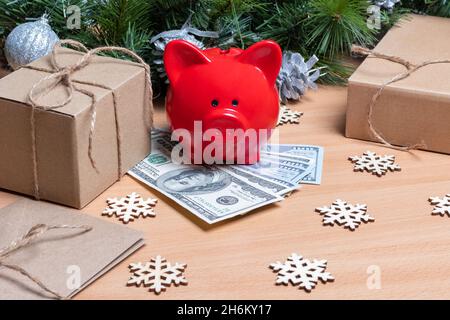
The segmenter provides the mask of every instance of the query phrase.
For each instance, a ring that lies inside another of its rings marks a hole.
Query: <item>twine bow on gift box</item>
[[[426,66],[436,64],[450,64],[450,59],[445,59],[425,61],[417,64],[415,64],[400,57],[383,54],[363,47],[354,45],[352,48],[352,52],[364,56],[373,56],[373,57],[386,60],[403,65],[407,70],[396,75],[382,84],[373,96],[369,105],[368,114],[368,123],[371,133],[385,146],[396,150],[407,151],[426,147],[425,143],[423,142],[408,146],[396,146],[387,141],[375,127],[373,123],[373,114],[375,105],[384,89],[389,85],[404,79],[408,77],[418,70]]]
[[[28,278],[46,292],[58,299],[65,299],[62,295],[46,286],[43,282],[18,265],[14,264],[10,264],[5,261],[11,254],[20,250],[24,248],[29,245],[32,241],[40,237],[46,233],[51,230],[58,229],[81,229],[83,233],[91,231],[93,227],[84,225],[79,226],[61,225],[54,225],[36,224],[25,234],[21,237],[15,240],[8,246],[4,248],[0,249],[0,268],[3,267],[12,270],[21,274]]]
[[[28,98],[31,108],[31,116],[30,120],[31,128],[32,161],[34,186],[34,197],[39,200],[40,199],[39,186],[37,151],[36,142],[36,110],[48,111],[63,107],[72,101],[74,92],[78,92],[88,96],[91,100],[90,108],[91,116],[89,138],[88,154],[92,167],[98,172],[97,166],[93,157],[93,139],[96,120],[96,98],[95,94],[88,90],[82,88],[77,84],[88,85],[109,90],[112,92],[117,141],[118,159],[118,181],[121,177],[122,171],[121,136],[118,115],[116,96],[113,89],[98,83],[73,79],[74,74],[91,63],[93,58],[96,54],[109,52],[125,54],[135,60],[139,66],[143,67],[145,71],[145,93],[148,94],[147,99],[149,107],[145,109],[146,114],[145,117],[147,128],[150,129],[151,125],[150,121],[153,117],[152,90],[150,68],[141,57],[132,51],[125,48],[110,46],[97,48],[89,50],[82,44],[76,41],[67,39],[59,41],[54,47],[51,54],[51,63],[54,70],[50,70],[30,65],[23,67],[28,69],[50,73],[50,75],[43,78],[33,85],[29,93]],[[78,62],[72,65],[64,66],[60,66],[57,61],[57,50],[63,45],[67,45],[77,50],[81,50],[84,54]],[[68,94],[64,101],[55,105],[43,105],[38,103],[39,98],[53,90],[60,84],[64,86],[67,90]],[[45,84],[53,80],[51,84],[45,85]]]

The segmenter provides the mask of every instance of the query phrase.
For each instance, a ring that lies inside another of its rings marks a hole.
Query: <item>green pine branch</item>
[[[264,20],[261,24],[256,27],[256,31],[260,34],[263,39],[271,39],[279,43],[282,48],[286,50],[293,50],[304,54],[306,50],[305,44],[307,39],[306,36],[306,24],[309,17],[310,5],[308,0],[295,0],[293,1],[286,1],[279,3],[275,2],[273,9],[269,12],[265,13]]]
[[[356,43],[361,45],[368,46],[375,42],[374,31],[368,28],[366,23],[368,6],[366,0],[313,0],[311,5],[312,7],[310,16],[307,22],[307,27],[309,30],[306,41],[306,45],[314,49],[318,54],[333,58],[342,54],[349,53],[352,44]]]
[[[366,26],[368,0],[87,0],[0,0],[0,45],[14,27],[27,21],[27,18],[38,18],[46,12],[50,18],[50,24],[60,38],[71,38],[82,42],[89,47],[108,45],[124,46],[138,53],[151,65],[156,57],[149,40],[152,36],[164,31],[178,29],[190,18],[192,26],[202,30],[218,31],[219,39],[200,39],[208,46],[228,47],[232,46],[244,48],[262,39],[271,39],[277,41],[283,49],[299,52],[307,59],[315,53],[320,59],[319,66],[323,66],[325,74],[319,81],[335,84],[343,83],[352,71],[352,67],[344,62],[353,43],[369,46],[374,44],[385,32],[408,12],[416,12],[450,17],[450,0],[404,0],[391,11],[382,9],[382,30],[371,30]],[[70,4],[80,7],[81,19],[80,29],[71,30],[67,28],[67,8]],[[157,86],[164,88],[164,82],[156,77],[154,81]]]
[[[450,17],[450,1],[446,0],[402,0],[402,8],[407,8],[414,12],[419,13],[432,15],[437,16],[446,17]]]

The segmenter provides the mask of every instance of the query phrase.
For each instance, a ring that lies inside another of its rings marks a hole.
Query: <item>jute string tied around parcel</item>
[[[369,105],[368,114],[368,123],[370,131],[377,139],[380,142],[385,146],[396,150],[407,151],[426,147],[425,143],[423,142],[408,146],[395,146],[385,139],[380,131],[376,129],[373,123],[373,114],[376,103],[384,89],[391,84],[402,80],[408,77],[418,70],[426,66],[436,64],[450,64],[450,59],[430,60],[415,64],[400,57],[384,54],[359,46],[354,45],[352,48],[352,52],[358,54],[366,56],[371,56],[403,65],[407,70],[398,74],[381,84],[381,85],[373,96]]]
[[[54,70],[48,70],[43,68],[32,66],[26,66],[24,68],[51,73],[34,84],[29,93],[28,98],[31,108],[31,115],[30,119],[31,129],[32,163],[33,169],[34,192],[34,197],[40,200],[38,169],[38,165],[36,139],[36,110],[41,110],[45,111],[60,108],[71,102],[75,91],[87,96],[91,99],[90,110],[91,114],[89,136],[88,156],[93,168],[98,171],[93,155],[93,139],[97,113],[96,112],[96,98],[95,94],[88,90],[82,88],[78,85],[88,85],[112,91],[114,113],[116,132],[116,138],[118,157],[118,179],[121,179],[122,167],[122,149],[121,151],[122,140],[120,130],[116,96],[114,90],[102,84],[88,81],[82,81],[73,79],[73,74],[82,69],[91,63],[93,58],[96,54],[109,52],[125,54],[135,60],[139,66],[143,67],[145,71],[145,99],[149,106],[145,110],[144,120],[149,130],[153,116],[152,91],[150,68],[141,57],[132,51],[125,48],[112,46],[100,47],[89,50],[82,44],[73,40],[68,39],[59,41],[54,47],[51,54],[51,63]],[[60,66],[57,61],[58,52],[56,51],[63,45],[67,45],[84,53],[80,60],[75,64],[67,66]],[[38,103],[39,98],[47,94],[60,84],[66,87],[67,93],[67,97],[63,102],[53,105],[43,105]],[[50,84],[44,85],[50,81],[54,81]]]
[[[37,224],[21,237],[13,241],[7,246],[1,249],[0,250],[0,266],[14,271],[21,274],[29,279],[50,295],[58,299],[65,299],[62,295],[55,291],[51,289],[36,277],[31,274],[23,268],[18,265],[14,264],[10,264],[5,261],[11,254],[20,250],[24,248],[29,245],[32,241],[40,237],[46,233],[51,230],[58,229],[81,229],[83,233],[91,231],[93,227],[84,225],[79,226],[63,225],[53,225]]]

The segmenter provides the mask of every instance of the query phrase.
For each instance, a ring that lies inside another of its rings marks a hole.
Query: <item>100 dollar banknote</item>
[[[293,189],[296,186],[308,175],[309,175],[314,167],[314,161],[307,158],[296,158],[295,161],[287,161],[291,159],[284,159],[280,156],[261,155],[260,161],[258,163],[250,165],[240,165],[234,166],[238,169],[286,186]]]
[[[164,137],[156,136],[152,141],[152,153],[128,172],[132,176],[167,196],[206,222],[211,224],[243,214],[260,207],[282,200],[280,196],[266,189],[257,187],[258,183],[251,183],[228,171],[212,166],[188,165],[175,164],[171,161],[170,154],[172,145]]]
[[[271,144],[267,144],[264,148],[262,152],[267,155],[271,157],[278,157],[281,159],[289,160],[289,157],[291,161],[295,162],[297,157],[299,162],[302,162],[304,158],[310,159],[315,163],[310,173],[302,179],[301,183],[317,184],[321,184],[324,151],[322,147],[318,146],[308,145],[280,144],[280,145]]]

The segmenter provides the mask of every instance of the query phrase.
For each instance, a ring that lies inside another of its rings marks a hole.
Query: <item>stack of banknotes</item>
[[[152,152],[141,162],[129,171],[128,174],[165,195],[201,219],[211,224],[240,215],[247,213],[255,209],[283,200],[286,195],[299,188],[301,184],[320,184],[322,172],[323,152],[323,147],[305,145],[269,144],[265,146],[261,152],[260,161],[252,165],[219,165],[211,166],[176,164],[171,161],[171,152],[173,145],[170,134],[164,131],[155,131],[152,135]]]

